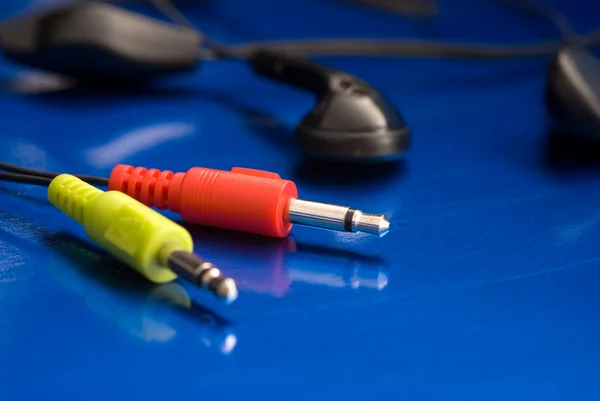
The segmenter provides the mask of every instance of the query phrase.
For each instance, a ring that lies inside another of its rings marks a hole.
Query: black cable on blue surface
[[[0,181],[5,181],[26,184],[44,186],[49,186],[52,180],[51,178],[22,174],[0,172]]]
[[[214,52],[214,58],[240,58],[240,55],[232,51],[230,47],[207,35],[196,27],[175,5],[171,0],[150,0],[156,9],[173,22],[180,25],[193,29],[199,34],[210,50]]]
[[[376,8],[403,15],[414,17],[430,17],[435,16],[438,12],[438,5],[436,1],[432,0],[344,0],[346,1],[360,4],[364,6]]]
[[[237,45],[226,45],[205,34],[192,24],[174,4],[171,0],[150,0],[158,10],[175,23],[193,28],[204,38],[208,49],[214,53],[213,58],[230,58],[247,59],[261,50],[286,52],[291,55],[311,57],[316,56],[337,56],[438,57],[484,59],[513,58],[550,55],[563,48],[565,44],[576,38],[578,44],[589,47],[600,43],[600,27],[584,36],[577,35],[564,14],[547,6],[543,6],[532,1],[506,0],[501,1],[515,8],[542,16],[550,20],[561,33],[562,40],[517,44],[457,43],[416,39],[384,39],[348,38],[307,39],[276,41],[264,41],[245,43]]]
[[[53,179],[62,173],[49,172],[27,168],[12,164],[3,162],[0,162],[0,170],[3,170],[11,172],[18,177],[33,177],[44,178],[48,180],[48,184]],[[82,175],[73,175],[78,178],[92,185],[104,186],[108,186],[108,179],[103,177]],[[2,181],[2,177],[9,173],[0,173],[3,174],[0,178]],[[9,179],[4,179],[5,181],[9,181]],[[16,183],[21,181],[12,181]]]
[[[574,40],[579,36],[572,26],[566,15],[553,8],[535,1],[525,0],[500,0],[501,2],[510,6],[516,9],[544,17],[552,23],[562,36],[563,40],[568,41]]]

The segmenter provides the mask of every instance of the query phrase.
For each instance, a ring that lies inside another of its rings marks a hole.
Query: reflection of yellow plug
[[[162,215],[123,193],[114,191],[104,192],[71,175],[63,174],[53,179],[48,189],[48,198],[52,204],[81,224],[91,240],[155,283],[162,283],[174,280],[178,274],[198,286],[207,288],[220,297],[232,302],[237,296],[237,289],[232,279],[223,277],[218,269],[211,264],[192,254],[193,242],[187,230]]]

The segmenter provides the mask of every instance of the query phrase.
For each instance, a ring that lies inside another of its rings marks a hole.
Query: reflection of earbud
[[[385,97],[363,81],[347,73],[326,67],[307,61],[271,52],[259,51],[250,59],[256,74],[313,93],[317,96],[317,105],[308,112],[298,125],[296,131],[298,143],[301,149],[309,155],[320,158],[332,158],[346,160],[378,161],[399,158],[410,146],[410,132],[402,116],[397,110]]]

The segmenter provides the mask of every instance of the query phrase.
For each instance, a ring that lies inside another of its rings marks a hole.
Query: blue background
[[[292,127],[312,105],[312,97],[253,77],[245,66],[232,61],[206,64],[193,75],[166,81],[161,89],[139,93],[83,94],[69,91],[32,95],[17,94],[14,86],[41,85],[44,78],[2,62],[2,77],[14,89],[0,92],[0,159],[39,169],[108,175],[113,164],[124,163],[183,171],[194,165],[227,169],[238,166],[271,170],[297,182],[301,197],[388,214],[394,229],[383,239],[295,227],[291,238],[276,240],[201,228],[192,229],[198,253],[211,260],[239,282],[240,300],[228,307],[182,282],[153,287],[88,243],[81,228],[47,204],[44,188],[0,183],[0,399],[87,400],[105,399],[342,400],[597,400],[600,395],[599,288],[600,278],[600,180],[596,152],[572,153],[550,139],[548,119],[541,101],[547,57],[523,60],[479,61],[342,58],[322,58],[323,62],[361,76],[387,95],[401,110],[414,132],[414,144],[404,163],[392,168],[371,168],[355,171],[333,167],[321,173],[293,150]],[[445,0],[437,20],[415,20],[336,1],[206,0],[182,9],[208,32],[229,43],[263,39],[332,36],[414,37],[505,43],[556,38],[556,32],[549,22],[490,1]],[[584,0],[556,2],[583,33],[593,27],[600,7]],[[7,0],[0,7],[3,17],[36,5]]]

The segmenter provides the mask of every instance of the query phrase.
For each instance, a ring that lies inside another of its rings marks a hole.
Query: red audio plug
[[[368,214],[346,207],[298,199],[297,186],[291,181],[282,179],[275,173],[243,168],[234,168],[230,171],[193,167],[185,173],[177,173],[124,165],[116,165],[109,178],[109,189],[123,192],[143,203],[163,210],[167,209],[180,214],[184,221],[191,223],[282,238],[288,235],[294,223],[332,230],[352,232],[362,232],[382,236],[389,231],[390,224],[384,215]]]

